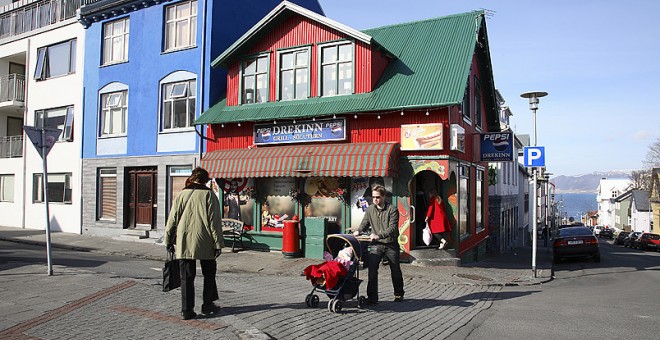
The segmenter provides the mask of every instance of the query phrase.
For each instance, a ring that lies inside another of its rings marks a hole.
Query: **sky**
[[[547,170],[557,176],[586,174],[599,171],[642,169],[650,145],[660,137],[660,0],[556,0],[550,1],[518,0],[319,0],[327,17],[358,30],[432,18],[483,9],[493,14],[486,20],[495,84],[513,113],[510,123],[516,134],[529,134],[533,140],[534,122],[528,99],[519,97],[523,92],[544,91],[549,95],[541,99],[537,113],[537,145],[545,147]]]

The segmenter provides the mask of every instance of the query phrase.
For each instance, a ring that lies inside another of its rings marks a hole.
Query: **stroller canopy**
[[[328,248],[332,253],[333,257],[337,256],[338,252],[349,245],[353,249],[353,253],[355,257],[359,260],[361,260],[361,256],[362,254],[360,241],[352,234],[329,234],[326,239],[326,243]]]

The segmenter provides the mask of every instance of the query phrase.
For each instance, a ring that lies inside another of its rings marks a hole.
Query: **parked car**
[[[595,262],[600,262],[599,241],[589,228],[582,226],[578,226],[574,227],[567,227],[559,229],[556,237],[553,243],[553,248],[554,262],[556,263],[560,262],[563,258],[574,257],[588,257],[593,258]]]
[[[593,232],[594,234],[598,236],[600,233],[604,228],[604,226],[600,225],[598,225],[594,227]]]
[[[606,229],[602,229],[598,235],[598,237],[603,238],[610,238],[610,239],[614,238],[614,234],[613,230],[609,228],[604,228]]]
[[[633,247],[638,249],[645,250],[660,250],[660,235],[656,234],[648,233],[643,233],[633,242],[634,246]]]
[[[624,243],[625,238],[631,233],[629,232],[621,231],[614,239],[613,244],[616,245],[623,245]]]
[[[623,242],[624,247],[633,247],[633,244],[636,239],[643,233],[641,232],[631,232],[624,240],[624,244]]]

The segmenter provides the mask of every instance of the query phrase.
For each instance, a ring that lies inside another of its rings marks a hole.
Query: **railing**
[[[23,151],[23,136],[6,136],[4,137],[0,137],[0,158],[22,157]]]
[[[8,74],[10,75],[0,76],[0,102],[11,101],[16,101],[25,102],[25,76],[17,74]]]
[[[9,10],[4,13],[0,14],[0,39],[15,36],[75,17],[77,12],[81,5],[97,2],[99,0],[44,0],[36,1],[27,5],[19,7],[13,10]]]

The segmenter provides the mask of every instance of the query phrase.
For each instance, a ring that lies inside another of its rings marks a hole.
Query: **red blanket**
[[[321,278],[325,280],[326,289],[333,289],[336,285],[339,279],[340,278],[346,276],[347,272],[344,266],[338,262],[334,261],[328,261],[317,265],[311,265],[304,269],[304,274],[307,280],[311,280],[313,283],[317,281],[315,280]]]

